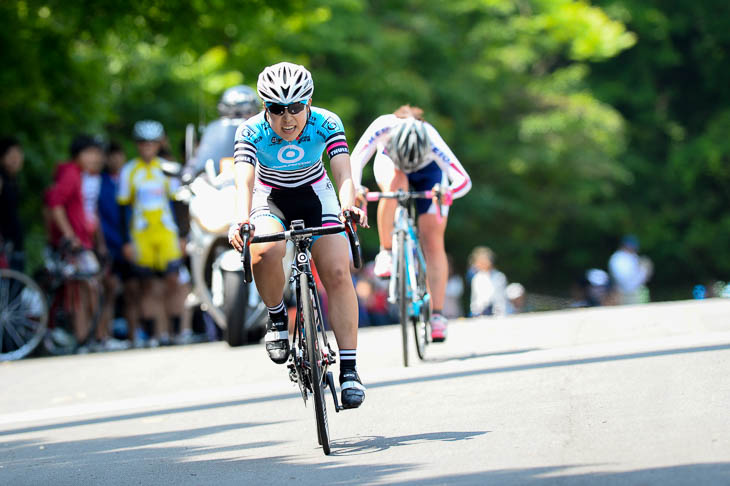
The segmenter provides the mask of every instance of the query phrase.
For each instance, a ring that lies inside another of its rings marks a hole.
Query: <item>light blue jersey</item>
[[[340,154],[348,154],[349,152],[342,123],[338,116],[325,109],[311,107],[310,115],[302,132],[294,141],[288,142],[277,135],[265,118],[265,111],[249,119],[236,130],[234,157],[235,163],[250,163],[256,167],[256,179],[258,183],[277,189],[289,189],[314,184],[327,176],[322,161],[322,154],[325,150],[330,158]]]

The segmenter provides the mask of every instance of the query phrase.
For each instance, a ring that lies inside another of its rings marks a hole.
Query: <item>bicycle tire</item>
[[[43,341],[45,350],[51,355],[58,356],[72,354],[90,341],[94,337],[103,312],[104,296],[98,282],[90,282],[86,279],[69,279],[55,296],[54,305],[55,310],[52,329],[45,335]],[[74,282],[78,284],[88,283],[92,292],[91,298],[94,303],[94,308],[90,318],[87,332],[79,339],[74,331],[74,318],[73,311],[68,309],[66,292],[73,291],[78,292],[78,288],[68,287],[68,282]],[[59,332],[61,334],[53,334]]]
[[[3,268],[0,272],[0,361],[8,361],[21,359],[33,352],[46,334],[49,313],[48,304],[45,294],[38,284],[32,279],[23,273]]]
[[[417,289],[416,293],[417,297],[420,302],[420,311],[417,316],[413,316],[412,319],[416,348],[419,359],[424,360],[426,355],[426,349],[428,342],[429,300],[426,281],[426,269],[422,264],[420,246],[417,246],[416,256],[414,254],[414,265],[416,272],[416,277]]]
[[[396,287],[397,291],[397,299],[399,307],[399,316],[401,329],[402,339],[403,362],[406,368],[409,364],[408,339],[408,328],[410,323],[408,313],[408,306],[406,288],[407,290],[407,274],[405,254],[405,232],[399,231],[396,236],[398,252],[397,257],[397,271],[396,275],[397,283]]]
[[[324,388],[324,374],[321,367],[322,349],[320,344],[314,316],[313,295],[309,288],[309,275],[303,272],[300,276],[300,295],[302,299],[302,305],[305,335],[310,375],[310,381],[314,398],[314,407],[317,430],[318,442],[322,447],[325,455],[330,455],[330,442]]]

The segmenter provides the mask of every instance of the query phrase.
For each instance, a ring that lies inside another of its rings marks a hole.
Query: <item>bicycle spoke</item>
[[[22,337],[18,334],[15,328],[11,326],[5,328],[8,334],[8,336],[12,338],[15,343],[17,348],[21,348],[25,343],[25,342]]]

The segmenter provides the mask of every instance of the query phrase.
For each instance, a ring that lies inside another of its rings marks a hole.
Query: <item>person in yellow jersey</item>
[[[178,230],[170,203],[174,196],[173,182],[163,171],[163,166],[170,162],[157,156],[165,134],[162,124],[153,120],[143,120],[135,123],[133,131],[139,155],[124,165],[120,177],[117,198],[123,214],[125,243],[122,250],[125,257],[131,262],[142,283],[140,324],[151,338],[147,344],[151,346],[169,343],[169,330],[178,326],[183,309],[165,309],[166,295],[172,295],[177,291],[179,271],[182,264],[182,255]],[[155,325],[156,317],[166,313],[170,322]]]

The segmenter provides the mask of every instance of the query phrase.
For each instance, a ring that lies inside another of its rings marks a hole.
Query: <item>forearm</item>
[[[74,231],[69,221],[64,208],[61,206],[55,206],[51,208],[51,218],[53,222],[59,229],[64,237],[71,239],[76,236]]]
[[[342,208],[349,208],[355,204],[355,186],[352,179],[350,164],[350,157],[346,154],[342,154],[335,157],[331,160],[331,168],[335,184],[338,189],[338,197]]]
[[[255,178],[255,173],[254,168],[251,164],[245,163],[237,163],[234,167],[234,177],[236,188],[236,204],[235,213],[237,222],[248,221],[251,210],[252,197]]]

